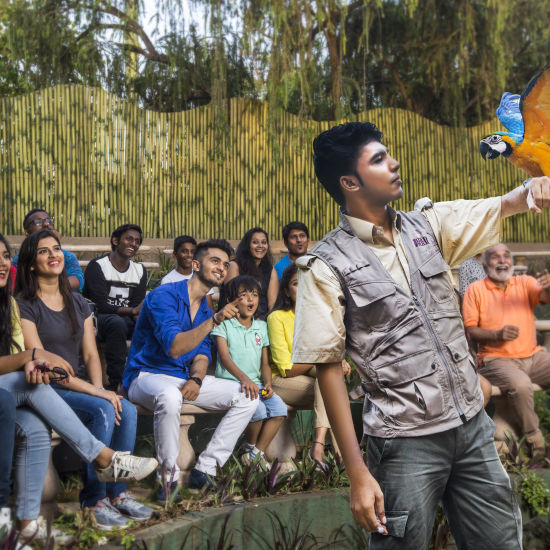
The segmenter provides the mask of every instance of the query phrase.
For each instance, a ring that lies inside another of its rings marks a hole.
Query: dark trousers
[[[124,370],[127,356],[127,348],[126,341],[131,338],[135,324],[134,320],[128,316],[122,316],[115,314],[98,314],[98,334],[101,341],[105,343],[105,357],[107,365],[107,373],[109,380],[109,388],[116,390],[122,379],[122,374]]]
[[[369,469],[380,485],[384,496],[388,535],[371,534],[370,550],[427,550],[438,504],[442,502],[458,550],[516,550],[522,547],[521,517],[508,476],[501,464],[494,443],[494,424],[483,410],[468,422],[456,428],[428,436],[389,439],[369,437],[367,447]]]
[[[1,444],[0,455],[0,508],[6,507],[10,494],[10,483],[15,434],[15,428],[16,406],[13,396],[6,390],[0,389],[0,440]]]
[[[107,446],[116,451],[126,451],[133,452],[136,434],[137,414],[135,406],[125,399],[122,399],[122,411],[119,426],[115,422],[115,411],[110,402],[104,399],[79,392],[55,388],[56,391],[73,410],[93,436]],[[111,499],[118,497],[126,488],[126,482],[103,483],[98,480],[96,470],[92,464],[83,464],[83,488],[80,494],[81,505],[87,507],[95,506],[97,502],[107,496]]]

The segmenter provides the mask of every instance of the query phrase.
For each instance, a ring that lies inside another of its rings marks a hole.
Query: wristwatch
[[[190,378],[188,379],[194,381],[200,388],[202,385],[202,379],[198,377],[188,377]]]

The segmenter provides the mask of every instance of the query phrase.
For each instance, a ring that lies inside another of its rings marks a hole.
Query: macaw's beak
[[[493,159],[498,157],[500,154],[499,152],[493,149],[483,140],[481,140],[480,143],[480,153],[484,160],[486,160],[487,155],[489,159]]]

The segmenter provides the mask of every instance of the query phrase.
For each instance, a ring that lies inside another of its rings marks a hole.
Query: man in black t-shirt
[[[98,336],[106,345],[105,355],[109,380],[109,389],[116,391],[120,383],[125,365],[127,349],[126,342],[131,336],[145,296],[147,275],[144,266],[131,260],[138,251],[143,239],[141,227],[131,224],[125,224],[114,230],[111,236],[112,252],[102,257],[92,260],[85,271],[85,283],[83,294],[95,304],[98,317]]]

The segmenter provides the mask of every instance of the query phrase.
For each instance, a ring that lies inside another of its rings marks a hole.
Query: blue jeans
[[[502,466],[494,444],[494,424],[483,410],[467,423],[453,429],[427,436],[387,439],[368,436],[367,453],[369,469],[379,484],[383,493],[387,522],[388,536],[372,533],[369,550],[391,550],[398,549],[423,550],[428,548],[438,502],[442,502],[457,549],[516,550],[522,547],[521,516],[507,475]]]
[[[41,384],[27,384],[23,370],[0,375],[0,388],[9,391],[14,398],[17,407],[28,407],[38,414],[45,423],[56,431],[83,460],[90,463],[97,457],[105,445],[90,433],[67,404],[49,385]]]
[[[1,444],[0,459],[0,508],[6,507],[10,494],[10,483],[14,442],[16,406],[14,398],[7,391],[0,389],[0,440]]]
[[[15,480],[15,501],[16,517],[20,520],[29,520],[36,519],[40,512],[41,499],[44,481],[48,466],[51,443],[51,431],[35,412],[25,407],[18,407],[16,413],[16,443],[14,476]]]
[[[137,421],[137,412],[135,406],[125,399],[122,400],[122,409],[120,425],[115,426],[115,413],[114,408],[110,402],[104,399],[87,394],[63,389],[55,385],[55,391],[72,409],[92,434],[100,441],[116,451],[133,451],[135,441]],[[83,470],[83,480],[84,486],[80,494],[80,501],[82,506],[91,507],[106,496],[110,498],[115,498],[122,492],[126,490],[126,483],[118,482],[105,484],[98,481],[94,467],[89,464],[85,464]]]
[[[281,398],[275,393],[268,399],[264,399],[258,396],[258,406],[250,421],[251,423],[277,417],[287,417],[288,413],[287,406]],[[259,384],[260,390],[263,389],[263,384]]]

